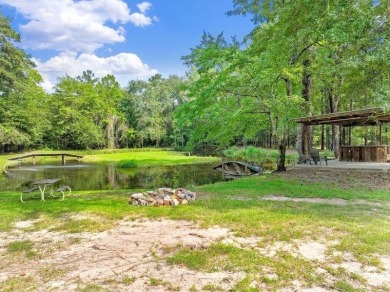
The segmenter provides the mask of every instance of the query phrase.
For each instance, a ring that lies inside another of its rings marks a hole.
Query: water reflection
[[[228,177],[224,178],[220,172],[213,169],[216,163],[210,164],[202,164],[167,166],[142,167],[133,169],[118,169],[115,165],[83,164],[78,163],[63,165],[59,164],[41,165],[35,165],[23,163],[15,168],[9,169],[7,185],[7,189],[14,189],[22,183],[30,180],[32,181],[44,179],[55,178],[61,179],[61,184],[69,185],[75,190],[101,190],[124,189],[132,189],[137,188],[152,189],[160,187],[170,187],[174,188],[203,185],[231,179]],[[263,173],[272,171],[276,169],[276,161],[268,160],[262,163]]]
[[[218,182],[224,180],[220,173],[211,168],[216,164],[202,164],[171,166],[167,167],[157,166],[132,169],[119,169],[112,165],[72,164],[64,165],[21,165],[15,168],[9,170],[9,186],[11,189],[17,187],[21,183],[30,180],[37,180],[51,178],[57,178],[61,179],[61,184],[71,185],[73,190],[104,190],[130,188],[141,188],[152,189],[160,187],[173,187],[171,188],[194,186]]]

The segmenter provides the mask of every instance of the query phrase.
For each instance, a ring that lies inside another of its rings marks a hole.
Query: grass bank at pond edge
[[[118,162],[122,160],[133,161],[140,167],[144,166],[157,165],[166,166],[182,164],[201,163],[214,162],[218,162],[221,158],[211,157],[187,156],[183,153],[174,151],[170,151],[165,149],[146,149],[146,151],[141,151],[138,149],[130,149],[126,151],[121,150],[109,152],[107,150],[103,151],[93,151],[88,154],[83,158],[83,162],[104,163]]]
[[[87,163],[116,163],[122,160],[130,161],[131,160],[137,163],[138,167],[156,165],[167,166],[181,164],[201,163],[214,162],[218,162],[221,158],[212,157],[186,156],[183,152],[172,151],[168,149],[148,148],[144,149],[127,149],[105,150],[94,150],[72,151],[40,151],[28,152],[28,154],[33,153],[46,153],[50,154],[59,153],[67,153],[81,155],[84,157],[80,161]],[[36,163],[41,164],[53,162],[59,162],[61,158],[59,157],[36,157]],[[8,162],[7,159],[18,156],[18,154],[11,154],[9,155],[0,155],[0,166],[2,170],[4,166]],[[72,159],[68,158],[70,162]],[[31,161],[31,157],[30,160],[25,161]]]

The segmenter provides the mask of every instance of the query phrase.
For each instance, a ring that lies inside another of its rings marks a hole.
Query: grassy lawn
[[[131,160],[136,161],[138,166],[160,165],[165,166],[181,164],[200,163],[220,161],[220,158],[210,157],[187,156],[183,153],[165,149],[151,148],[144,149],[129,149],[107,150],[62,151],[36,151],[27,153],[25,154],[36,153],[46,153],[50,154],[59,153],[65,153],[83,155],[82,162],[89,163],[116,163],[125,160]],[[61,157],[36,157],[36,163],[46,163],[54,161],[60,161]],[[1,169],[7,162],[8,158],[19,156],[15,154],[12,155],[0,155],[0,163]]]
[[[374,267],[380,271],[384,268],[380,258],[390,256],[390,193],[386,190],[369,190],[362,188],[344,188],[323,183],[303,184],[300,180],[292,178],[283,178],[270,174],[198,187],[194,191],[198,192],[199,198],[194,204],[177,206],[173,208],[135,207],[128,204],[129,195],[137,190],[77,192],[63,201],[49,199],[44,203],[37,200],[28,200],[26,204],[20,204],[16,192],[0,192],[0,232],[12,232],[15,227],[15,222],[40,219],[38,223],[26,229],[28,233],[39,230],[59,231],[68,233],[99,232],[111,229],[118,221],[145,217],[154,219],[167,218],[176,220],[183,219],[196,222],[205,228],[215,226],[227,227],[234,232],[236,237],[255,237],[260,239],[255,248],[244,249],[228,243],[216,242],[201,250],[178,246],[174,248],[166,259],[167,264],[183,266],[199,272],[232,271],[245,271],[246,277],[235,284],[232,291],[251,291],[254,281],[271,290],[290,286],[296,279],[308,287],[321,287],[343,291],[351,291],[373,289],[361,275],[336,266],[344,261],[343,255],[348,255],[364,266]],[[209,158],[187,157],[173,152],[152,150],[147,152],[128,151],[115,153],[98,152],[86,155],[86,161],[101,162],[113,162],[125,159],[136,159],[140,165],[159,163],[168,164],[203,161]],[[293,255],[285,250],[279,250],[271,257],[258,251],[277,244],[296,246],[312,241],[327,244],[327,262],[312,261]],[[265,201],[260,198],[269,195],[305,198],[344,199],[348,201],[365,200],[367,204],[349,204],[341,206],[319,203]],[[30,241],[18,241],[5,247],[6,253],[12,255],[24,252],[28,258],[34,256],[34,250]],[[66,216],[75,213],[85,215],[85,217],[65,220]],[[379,291],[384,291],[390,287],[381,285],[375,288]],[[206,290],[218,291],[218,287],[209,286]],[[5,162],[5,156],[0,156],[0,164]]]

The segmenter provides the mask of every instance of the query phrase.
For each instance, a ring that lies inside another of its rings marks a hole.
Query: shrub
[[[133,160],[121,160],[117,163],[117,167],[122,168],[134,168],[138,167],[138,165],[137,161]]]
[[[223,151],[224,155],[229,158],[234,159],[239,159],[252,162],[258,163],[258,164],[263,162],[267,160],[270,156],[273,157],[273,153],[274,151],[277,155],[277,151],[271,150],[267,150],[263,148],[251,146],[247,146],[249,147],[239,149],[236,147],[232,147]]]
[[[235,147],[232,147],[223,151],[223,153],[226,157],[236,159],[234,158],[238,158],[238,148],[234,146]]]

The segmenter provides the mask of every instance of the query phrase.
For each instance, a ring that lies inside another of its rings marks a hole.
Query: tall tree
[[[95,77],[93,71],[85,71],[82,75],[75,78],[68,76],[60,78],[51,97],[51,106],[53,125],[53,129],[49,137],[54,145],[58,148],[72,148],[79,149],[108,147],[113,148],[116,146],[114,127],[115,121],[120,120],[118,109],[120,101],[124,93],[119,86],[112,75],[108,75],[100,79]]]
[[[124,90],[121,89],[119,83],[115,79],[114,75],[107,75],[101,79],[101,80],[97,85],[97,91],[100,98],[100,106],[104,111],[106,116],[105,120],[106,126],[106,132],[107,148],[112,149],[118,147],[123,136],[127,129],[124,117],[120,114],[119,109],[119,105],[120,101],[124,98],[125,94]]]
[[[171,146],[174,140],[174,131],[173,118],[172,114],[177,106],[179,104],[185,100],[184,94],[182,87],[185,82],[182,78],[174,75],[164,79],[160,74],[156,74],[147,81],[136,80],[130,82],[127,89],[128,95],[128,100],[126,103],[126,108],[123,108],[129,118],[128,123],[133,127],[137,145],[141,147],[148,145],[158,146],[162,144],[167,146]]]
[[[205,123],[201,126],[196,122],[196,129],[192,134],[192,140],[202,141],[213,140],[221,142],[233,141],[236,135],[252,135],[262,129],[260,125],[255,126],[247,122],[248,113],[252,120],[258,120],[262,127],[268,127],[278,140],[281,156],[279,169],[283,170],[284,151],[287,137],[291,132],[293,126],[292,119],[298,115],[309,115],[321,113],[324,109],[321,103],[325,91],[332,94],[332,111],[339,111],[341,97],[352,94],[351,88],[357,85],[356,81],[368,83],[374,90],[388,75],[384,53],[388,48],[388,10],[383,8],[382,2],[376,7],[370,0],[359,0],[350,8],[350,1],[329,0],[326,3],[306,0],[289,1],[279,0],[236,0],[230,15],[240,14],[251,15],[256,27],[248,36],[249,43],[243,48],[235,42],[229,45],[221,36],[214,37],[204,33],[201,44],[192,50],[189,56],[183,57],[187,64],[196,68],[199,78],[190,85],[192,101],[186,106],[192,113],[194,119],[204,119]],[[303,127],[297,134],[297,153],[307,153],[312,146],[312,129]],[[357,92],[353,102],[361,101],[367,93]],[[345,97],[343,107],[351,104],[350,99]],[[222,118],[229,127],[221,129]],[[185,115],[186,110],[182,110],[181,121]],[[351,14],[356,21],[350,21]]]
[[[15,43],[20,42],[20,35],[13,30],[10,25],[10,19],[4,17],[0,13],[0,96],[4,96],[12,90],[17,89],[23,86],[23,82],[28,81],[30,70],[34,65],[25,52],[14,45]]]
[[[388,1],[358,0],[352,6],[350,1],[331,0],[324,2],[319,2],[303,0],[293,1],[269,1],[235,0],[233,9],[230,14],[252,15],[255,22],[259,25],[252,33],[252,40],[256,43],[256,34],[261,35],[261,41],[268,41],[267,48],[281,59],[288,57],[290,64],[296,67],[301,73],[301,96],[305,102],[302,111],[310,116],[314,110],[320,114],[321,108],[315,108],[315,104],[324,92],[329,100],[327,111],[337,112],[342,106],[345,110],[350,103],[351,98],[346,96],[354,95],[353,99],[357,101],[365,95],[358,91],[359,87],[376,84],[384,75],[387,70],[385,64],[388,59],[384,53],[388,49],[389,19]],[[307,152],[311,145],[311,130],[307,128],[302,128],[297,137],[297,152]],[[338,133],[337,128],[333,126],[333,147],[336,155],[338,151]],[[264,30],[272,31],[272,39],[264,39]]]
[[[281,67],[279,62],[267,52],[262,44],[255,46],[250,46],[244,50],[240,50],[239,44],[234,41],[229,45],[221,35],[215,38],[208,34],[204,34],[201,45],[191,51],[193,53],[183,58],[188,64],[194,66],[198,70],[199,78],[192,83],[190,90],[191,102],[183,106],[179,113],[180,120],[189,115],[196,121],[196,129],[191,136],[193,144],[202,141],[213,141],[222,145],[232,144],[237,136],[246,139],[253,138],[264,129],[268,129],[274,134],[280,148],[281,156],[279,170],[285,169],[284,162],[284,157],[287,138],[291,127],[291,119],[297,115],[296,110],[300,100],[286,89],[286,83],[280,75],[285,68]]]
[[[34,65],[24,51],[16,47],[14,44],[20,41],[20,35],[13,30],[10,25],[10,20],[0,15],[0,152],[20,150],[26,147],[40,146],[44,144],[43,139],[43,134],[50,126],[46,113],[45,93],[40,85],[42,78],[34,68]]]

